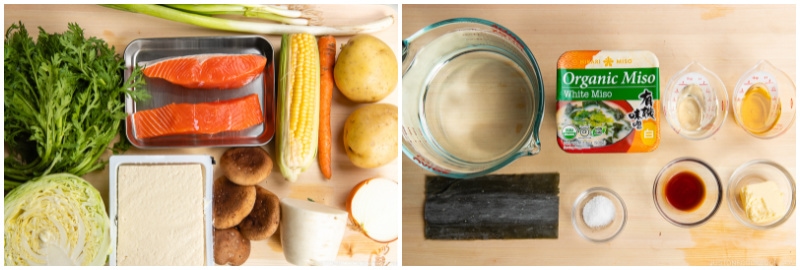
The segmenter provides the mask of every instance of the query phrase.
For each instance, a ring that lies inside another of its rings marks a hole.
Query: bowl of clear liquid
[[[520,38],[503,26],[486,20],[474,18],[456,18],[435,23],[418,31],[403,41],[402,116],[403,153],[420,166],[436,174],[456,178],[466,178],[484,175],[504,167],[518,158],[537,154],[540,149],[539,130],[544,112],[544,91],[540,70],[532,53]]]
[[[718,131],[727,117],[728,104],[727,90],[721,79],[715,74],[697,62],[693,62],[671,77],[666,89],[662,91],[663,108],[668,122],[674,131],[686,139],[698,140],[708,138]]]

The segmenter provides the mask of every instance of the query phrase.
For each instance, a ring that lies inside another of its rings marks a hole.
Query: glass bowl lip
[[[530,129],[529,139],[522,141],[521,146],[532,146],[541,150],[541,144],[539,135],[545,112],[545,105],[546,101],[542,73],[534,56],[525,42],[512,31],[498,23],[483,19],[471,17],[458,17],[440,21],[429,25],[419,30],[407,38],[402,40],[403,48],[402,57],[405,62],[406,47],[417,38],[436,28],[452,24],[465,23],[472,23],[491,27],[495,27],[514,38],[524,52],[533,69],[534,80],[531,81],[532,85],[535,81],[538,85],[534,90],[534,96],[538,95],[542,99],[536,102],[534,110],[539,116],[533,119],[533,124]],[[451,171],[444,173],[431,167],[416,159],[418,152],[411,147],[407,146],[407,142],[404,137],[402,140],[402,152],[417,165],[434,174],[449,177],[463,179],[476,177],[486,175],[498,170],[508,165],[526,154],[519,151],[512,151],[505,156],[489,161],[474,165],[486,167],[480,170],[462,171],[455,172]],[[429,157],[420,155],[435,166],[440,166],[430,160]]]
[[[698,226],[710,220],[718,211],[722,203],[722,198],[724,197],[723,188],[720,178],[716,171],[708,164],[700,159],[689,157],[680,157],[669,162],[664,166],[662,168],[657,175],[654,181],[652,195],[655,206],[661,216],[670,223],[679,227],[689,228]],[[681,162],[688,162],[700,164],[702,166],[712,173],[717,187],[718,196],[713,209],[704,218],[694,222],[684,223],[686,222],[680,222],[670,217],[659,204],[659,196],[658,185],[667,169]]]
[[[580,193],[576,198],[573,204],[571,218],[573,226],[580,236],[590,241],[600,243],[609,241],[613,239],[621,233],[627,223],[627,207],[624,201],[619,194],[609,188],[597,186],[588,189]],[[581,202],[593,194],[608,194],[611,200],[616,200],[622,207],[622,223],[615,233],[606,238],[600,239],[592,238],[585,234],[580,228],[578,224],[578,218],[576,218],[578,208]]]
[[[756,159],[744,163],[738,167],[732,174],[728,183],[728,189],[726,193],[728,200],[729,209],[731,213],[739,223],[751,228],[761,230],[765,230],[777,227],[786,222],[792,215],[795,209],[796,199],[796,184],[794,179],[790,173],[781,165],[768,159]],[[786,180],[791,188],[791,203],[781,218],[771,223],[765,225],[761,225],[754,223],[747,218],[737,213],[735,209],[742,209],[732,198],[736,196],[734,188],[740,181],[742,179],[734,180],[744,172],[749,167],[762,164],[776,169],[786,176]]]

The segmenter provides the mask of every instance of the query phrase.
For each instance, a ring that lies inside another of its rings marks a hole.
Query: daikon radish
[[[281,201],[281,221],[279,226],[281,233],[281,242],[286,260],[294,265],[332,265],[335,261],[345,231],[348,215],[346,211],[341,210],[315,202],[284,197]]]

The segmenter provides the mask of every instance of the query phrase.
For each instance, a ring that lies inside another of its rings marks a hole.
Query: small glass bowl
[[[572,208],[572,222],[577,232],[583,237],[591,241],[598,242],[605,242],[610,240],[617,236],[622,231],[627,219],[627,210],[623,201],[619,195],[612,190],[602,187],[594,187],[585,191],[578,196]],[[615,207],[615,216],[611,223],[603,227],[598,228],[594,228],[587,225],[583,218],[583,214],[584,206],[592,199],[597,196],[603,196],[611,200]]]
[[[665,165],[656,177],[653,188],[653,197],[655,205],[657,209],[664,219],[673,224],[680,227],[693,227],[704,223],[710,219],[717,211],[721,203],[723,192],[721,183],[717,173],[706,163],[697,159],[684,157],[676,159]],[[698,206],[691,210],[687,211],[678,209],[668,202],[666,195],[666,186],[672,177],[681,172],[690,172],[696,174],[701,179],[705,189],[705,196]]]
[[[774,162],[766,160],[754,160],[746,163],[737,168],[732,175],[728,184],[727,197],[730,210],[739,222],[751,228],[764,230],[776,227],[782,224],[791,216],[795,206],[795,183],[793,178],[789,172],[780,165]],[[779,189],[783,193],[782,198],[785,204],[786,210],[779,218],[771,222],[765,223],[755,223],[746,214],[740,195],[741,190],[748,184],[769,181],[776,183]]]

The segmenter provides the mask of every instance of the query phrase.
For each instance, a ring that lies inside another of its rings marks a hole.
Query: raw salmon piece
[[[149,65],[145,64],[144,75],[153,78],[161,78],[173,83],[189,88],[218,89],[230,89],[242,87],[250,82],[261,73],[265,67],[267,60],[264,56],[253,54],[199,54],[190,56],[172,58],[159,61]]]
[[[257,94],[251,94],[243,97],[227,100],[213,102],[193,104],[187,103],[173,103],[159,108],[140,111],[133,114],[132,118],[135,128],[135,136],[141,139],[167,135],[190,134],[214,134],[227,131],[240,131],[256,125],[262,123],[264,119]]]

